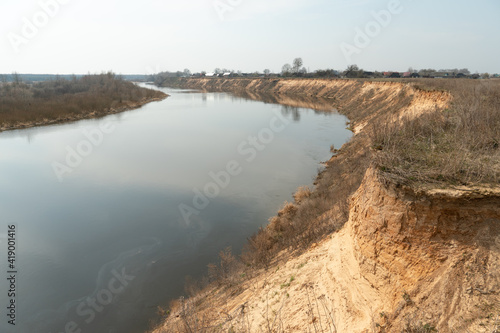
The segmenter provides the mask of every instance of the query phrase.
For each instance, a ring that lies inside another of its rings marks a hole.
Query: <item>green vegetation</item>
[[[167,97],[163,92],[142,88],[128,81],[123,80],[112,73],[97,75],[87,75],[79,78],[75,76],[71,79],[58,78],[57,80],[29,84],[22,82],[19,75],[14,75],[13,83],[3,82],[0,86],[0,127],[7,128],[27,127],[40,124],[79,119],[107,114],[138,106],[152,100]]]
[[[281,289],[285,288],[290,287],[291,283],[295,280],[295,276],[292,275],[290,278],[289,282],[285,283],[283,283],[280,285],[280,289]]]

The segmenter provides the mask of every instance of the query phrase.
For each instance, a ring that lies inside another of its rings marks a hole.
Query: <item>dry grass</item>
[[[314,190],[299,188],[294,196],[295,202],[285,204],[275,217],[271,218],[268,225],[253,235],[245,246],[241,258],[243,265],[227,251],[222,252],[220,264],[209,266],[209,273],[218,290],[225,290],[224,297],[233,297],[240,292],[243,284],[260,270],[266,270],[279,260],[281,255],[299,255],[311,245],[342,227],[349,217],[349,198],[359,187],[367,169],[372,163],[376,163],[387,178],[398,177],[398,181],[455,184],[492,183],[498,185],[499,176],[500,102],[500,81],[446,80],[411,80],[414,89],[429,91],[450,91],[454,102],[448,110],[434,110],[414,119],[406,118],[392,125],[389,120],[411,104],[414,92],[411,87],[403,87],[395,98],[374,94],[358,97],[355,90],[361,87],[361,82],[351,90],[339,91],[335,96],[335,105],[356,124],[369,120],[364,129],[338,151],[333,159],[317,177]],[[250,326],[245,324],[246,317],[244,308],[218,317],[206,317],[207,309],[214,306],[199,291],[189,306],[196,306],[196,310],[182,310],[180,317],[168,319],[165,327],[176,327],[179,332],[191,332],[196,323],[205,323],[199,332],[235,332],[234,324],[239,322],[240,332],[246,332]],[[309,312],[311,319],[308,332],[337,331],[331,314],[334,309],[319,298],[312,291]],[[286,323],[281,322],[281,309],[266,318],[268,332],[283,332]],[[407,332],[432,332],[432,326],[412,321],[407,326]],[[176,309],[185,309],[177,305]],[[182,319],[186,315],[191,319]]]
[[[276,216],[270,219],[270,223],[266,227],[261,229],[249,239],[243,250],[242,259],[244,263],[253,267],[268,267],[276,259],[276,255],[283,250],[290,250],[286,253],[293,253],[298,254],[308,248],[311,244],[320,240],[329,234],[341,228],[344,223],[348,220],[349,198],[361,184],[364,174],[370,163],[370,151],[364,148],[363,140],[352,140],[339,151],[334,160],[316,179],[314,192],[302,187],[295,193],[295,203],[286,203]],[[352,151],[358,151],[354,155]]]
[[[37,83],[30,85],[20,82],[0,84],[0,127],[14,126],[21,123],[25,124],[66,118],[70,120],[76,117],[93,112],[100,112],[119,108],[150,99],[165,96],[162,92],[143,88],[117,77],[112,73],[97,75],[89,75],[69,80],[62,79]]]
[[[311,190],[306,186],[302,186],[304,187],[299,187],[294,195],[294,199],[296,203],[300,204],[303,201],[311,196]]]
[[[227,299],[233,296],[227,292],[220,292],[215,296],[208,296],[186,299],[182,297],[172,302],[170,307],[171,311],[166,312],[162,310],[165,320],[154,331],[158,333],[176,332],[181,333],[221,333],[225,332],[238,333],[250,333],[255,332],[256,328],[249,314],[251,310],[246,302],[234,309],[230,309],[227,305]],[[324,295],[318,295],[314,287],[306,286],[307,304],[300,312],[304,312],[309,318],[307,332],[322,333],[333,333],[337,332],[334,316],[334,307],[330,300]],[[279,294],[267,294],[266,298],[262,300],[266,305],[261,314],[263,322],[257,331],[268,333],[284,333],[288,331],[289,325],[283,318],[283,311],[287,308],[290,298],[288,292],[284,291]]]
[[[382,171],[389,177],[395,176],[401,181],[411,184],[437,184],[466,185],[487,184],[498,185],[500,180],[500,81],[486,80],[428,80],[418,84],[423,89],[446,89],[452,93],[453,101],[449,109],[427,113],[415,119],[407,119],[390,125],[384,124],[373,129],[374,147],[379,150],[376,161]]]
[[[208,264],[208,276],[210,282],[216,282],[219,286],[232,287],[238,285],[240,282],[240,276],[237,275],[241,270],[242,266],[241,262],[233,255],[230,246],[223,251],[220,251],[219,256],[219,261],[218,265],[214,264]]]
[[[313,243],[318,241],[340,228],[348,220],[349,198],[358,188],[364,176],[366,170],[372,161],[371,138],[366,131],[355,136],[352,140],[337,151],[334,159],[316,178],[314,192],[306,188],[299,188],[294,196],[295,202],[285,204],[275,217],[271,218],[268,226],[259,229],[248,241],[243,250],[241,258],[244,263],[251,267],[269,267],[277,258],[277,254],[284,250],[288,253],[295,252],[296,255],[305,250]],[[372,92],[367,95],[360,95],[358,91],[362,88],[363,82],[359,81],[335,92],[335,96],[331,96],[330,100],[342,113],[347,115],[354,123],[362,122],[375,114],[380,119],[386,119],[393,116],[412,102],[412,95],[408,93],[411,89],[407,87],[400,88],[397,99],[388,98],[382,94],[378,95]],[[265,84],[266,89],[276,84],[276,80],[268,80]],[[247,84],[246,80],[237,80],[237,86]],[[301,95],[293,95],[297,99]]]

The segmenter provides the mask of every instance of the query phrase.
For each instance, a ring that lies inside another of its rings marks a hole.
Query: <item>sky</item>
[[[189,69],[193,72],[212,71],[216,68],[225,68],[250,72],[268,70],[279,73],[283,65],[300,56],[309,71],[328,68],[342,70],[352,63],[366,70],[393,71],[405,71],[410,67],[414,69],[432,68],[436,69],[467,68],[473,73],[500,73],[500,1],[494,0],[206,0],[0,0],[0,73],[69,74],[98,73],[111,70],[119,74],[151,74],[159,72]]]

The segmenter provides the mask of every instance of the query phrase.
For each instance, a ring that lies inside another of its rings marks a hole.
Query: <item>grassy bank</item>
[[[380,150],[376,159],[377,164],[387,177],[393,177],[407,184],[416,185],[421,184],[435,186],[457,185],[472,186],[477,185],[498,186],[500,178],[500,80],[419,80],[414,86],[425,91],[444,90],[449,91],[453,97],[451,104],[447,109],[424,114],[415,118],[406,117],[395,123],[381,123],[373,127],[372,137],[375,149]]]
[[[28,84],[19,80],[9,83],[0,84],[0,131],[4,130],[22,128],[103,116],[109,114],[139,107],[148,102],[165,98],[167,95],[159,91],[142,88],[128,81],[123,80],[112,73],[97,75],[89,75],[68,80],[64,79]]]
[[[212,91],[226,91],[258,99],[260,93],[273,93],[275,97],[266,99],[289,105],[300,105],[301,95],[310,102],[316,96],[322,97],[320,105],[325,106],[325,100],[351,120],[351,127],[356,135],[335,154],[317,178],[313,189],[301,188],[296,192],[294,202],[284,204],[282,209],[248,241],[240,258],[234,257],[228,249],[221,253],[219,262],[209,266],[208,276],[201,282],[190,281],[186,286],[186,298],[172,302],[170,309],[164,312],[165,320],[155,332],[234,332],[237,325],[242,333],[251,331],[245,299],[240,300],[241,307],[223,312],[213,310],[236,299],[247,289],[254,288],[257,276],[264,276],[263,289],[266,284],[265,277],[279,270],[294,258],[298,258],[341,229],[349,219],[351,196],[359,189],[368,168],[375,167],[381,179],[396,186],[442,188],[485,186],[498,188],[500,123],[499,96],[500,81],[446,80],[413,80],[409,82],[375,82],[351,80],[273,80],[238,79],[237,83],[223,79],[176,79],[171,86]],[[309,326],[300,329],[319,332],[336,330],[330,313],[335,313],[335,304],[326,304],[321,296],[315,294],[313,289],[303,309],[294,309],[290,312],[307,311],[311,316]],[[278,299],[271,295],[262,300],[263,304],[278,302],[272,311],[264,309],[266,332],[284,332],[287,325],[293,326],[293,322],[284,322],[280,315],[288,297],[287,288],[294,283],[295,274],[282,282]],[[411,332],[427,332],[424,324],[413,322],[407,327],[412,327]]]

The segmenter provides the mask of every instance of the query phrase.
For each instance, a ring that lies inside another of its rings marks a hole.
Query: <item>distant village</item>
[[[391,78],[395,79],[400,78],[458,78],[478,79],[500,78],[500,74],[478,73],[472,73],[467,69],[456,69],[442,70],[426,69],[416,70],[410,69],[404,72],[390,71],[367,71],[360,69],[355,65],[351,65],[346,70],[340,71],[331,69],[321,70],[317,70],[313,72],[309,72],[304,68],[297,70],[285,68],[279,73],[273,73],[267,69],[262,72],[243,73],[245,72],[222,69],[217,69],[212,72],[202,72],[192,73],[188,70],[173,72],[163,72],[159,74],[162,77],[214,77],[226,78],[239,77],[292,77],[315,78],[366,78],[370,79],[387,78]]]
[[[342,71],[331,69],[322,69],[314,71],[307,70],[304,66],[301,58],[295,58],[292,64],[284,64],[280,73],[274,73],[267,69],[250,73],[222,68],[217,68],[212,72],[205,72],[205,71],[193,73],[188,69],[181,71],[171,72],[167,71],[155,74],[128,74],[122,75],[118,74],[117,76],[123,79],[138,82],[154,82],[161,84],[165,78],[178,77],[201,77],[224,78],[243,78],[247,77],[274,78],[293,78],[297,77],[304,78],[349,78],[386,79],[439,78],[445,79],[450,78],[477,79],[493,79],[500,78],[500,74],[480,73],[471,73],[467,68],[459,69],[423,69],[417,70],[410,68],[406,72],[390,71],[368,71],[361,69],[356,65],[351,65]],[[22,82],[26,84],[37,82],[53,80],[72,80],[85,76],[81,74],[71,75],[65,74],[61,75],[47,74],[23,74],[14,73],[10,74],[0,74],[0,85],[16,82]]]
[[[344,71],[340,71],[332,69],[317,70],[312,72],[303,66],[303,59],[299,57],[294,59],[291,64],[284,64],[280,73],[273,73],[268,69],[263,70],[262,72],[244,73],[240,71],[231,70],[224,68],[217,68],[212,72],[203,72],[193,73],[188,69],[176,72],[167,72],[159,73],[151,78],[162,80],[160,78],[171,77],[235,77],[288,77],[321,78],[366,78],[370,79],[385,78],[390,78],[394,79],[401,78],[463,78],[478,79],[499,78],[500,74],[478,73],[471,73],[467,68],[457,69],[459,68],[445,70],[425,69],[416,70],[410,67],[407,71],[403,72],[391,71],[367,71],[360,68],[354,64],[347,67]]]

